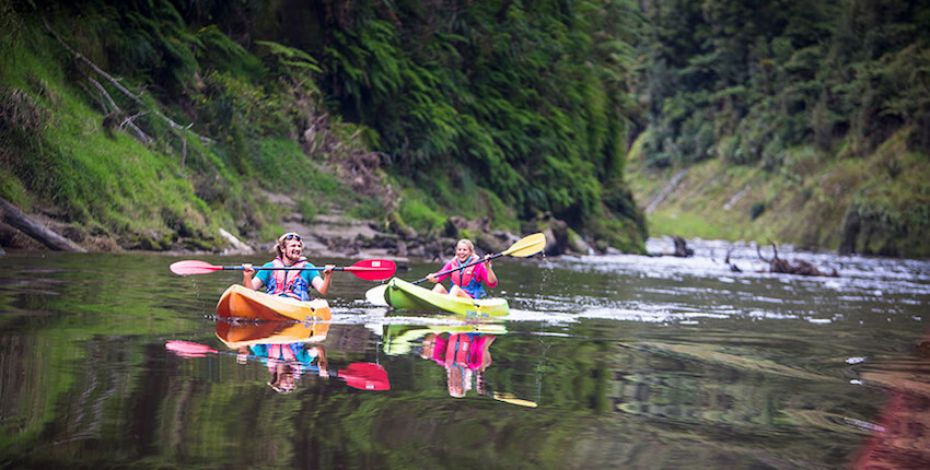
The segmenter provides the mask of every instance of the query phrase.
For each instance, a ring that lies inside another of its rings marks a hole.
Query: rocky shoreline
[[[469,220],[456,216],[450,217],[438,233],[420,234],[406,226],[389,232],[379,221],[353,219],[333,210],[333,213],[318,215],[308,221],[296,211],[282,219],[283,230],[301,233],[307,253],[345,258],[364,257],[412,258],[435,261],[447,258],[459,238],[473,238],[479,253],[500,253],[528,233],[543,232],[547,238],[546,256],[556,256],[568,253],[591,254],[596,252],[562,220],[550,219],[536,223],[522,235],[491,228],[487,220]],[[165,250],[142,246],[123,246],[107,235],[90,233],[72,224],[59,221],[45,214],[23,214],[7,203],[0,212],[0,252],[5,248],[21,251],[85,251],[94,252],[155,251],[167,253],[215,253],[225,255],[245,255],[273,252],[273,240],[241,240],[225,229],[219,229],[219,236],[226,246],[220,250],[191,250],[189,241],[182,240]],[[22,229],[23,224],[29,225],[30,229]]]

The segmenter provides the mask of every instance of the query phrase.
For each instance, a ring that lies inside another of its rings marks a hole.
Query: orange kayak
[[[275,296],[249,289],[241,285],[237,284],[231,286],[223,293],[216,307],[216,316],[223,318],[231,317],[256,320],[279,321],[283,320],[310,321],[329,321],[332,315],[328,303],[323,299],[316,299],[305,302],[286,297]]]
[[[225,321],[216,321],[216,335],[229,349],[237,349],[244,346],[250,346],[258,344],[279,344],[319,342],[325,340],[329,327],[329,323],[325,322],[309,324],[305,323],[277,322],[251,322],[240,324],[236,324]]]

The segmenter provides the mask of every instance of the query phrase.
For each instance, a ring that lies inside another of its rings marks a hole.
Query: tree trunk
[[[86,252],[86,250],[30,218],[13,205],[4,199],[0,198],[0,220],[19,230],[53,250],[59,251]]]

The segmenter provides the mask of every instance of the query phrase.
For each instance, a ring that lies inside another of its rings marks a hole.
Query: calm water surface
[[[687,259],[616,256],[526,260],[500,259],[494,266],[502,281],[496,293],[510,299],[512,314],[500,323],[478,323],[421,312],[393,312],[366,304],[363,293],[373,285],[337,272],[329,298],[335,316],[330,324],[231,325],[213,320],[214,306],[222,291],[241,276],[230,272],[180,278],[169,273],[168,265],[182,258],[147,255],[6,255],[0,262],[0,467],[442,468],[769,468],[930,467],[930,262],[857,258],[805,253],[780,253],[840,271],[840,278],[809,278],[762,273],[754,248],[738,247],[730,256],[744,272],[735,274],[723,262],[725,244],[696,242],[697,257]],[[276,334],[280,342],[295,340],[302,362],[281,364],[260,357],[262,340]],[[165,347],[176,339],[209,347],[202,354],[182,355]],[[437,267],[414,262],[400,277],[416,280]],[[200,257],[216,264],[265,261]],[[670,250],[670,242],[655,240],[652,251]],[[313,259],[347,265],[356,260]]]

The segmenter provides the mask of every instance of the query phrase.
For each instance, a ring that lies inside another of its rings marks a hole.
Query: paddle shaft
[[[323,368],[296,361],[300,364],[302,369],[319,374],[323,370],[327,371],[329,377],[338,377],[343,379],[349,387],[365,390],[390,390],[390,384],[386,372],[380,364],[366,363],[350,363],[345,369],[337,369]],[[263,361],[270,360],[270,358],[241,353],[235,353],[231,351],[219,351],[203,344],[180,340],[175,340],[166,342],[166,349],[184,357],[204,357],[208,354],[235,354],[239,357],[252,358],[257,358]],[[284,363],[291,363],[295,361],[280,361]]]
[[[504,253],[498,253],[485,258],[481,258],[478,260],[464,265],[459,267],[437,273],[436,272],[436,277],[441,276],[465,269],[472,266],[488,261],[498,258],[504,255]],[[411,284],[420,284],[428,280],[426,277],[413,282]]]
[[[321,271],[327,269],[324,267],[318,267],[252,267],[252,269],[257,271],[262,270],[282,270],[286,271],[312,270]],[[387,268],[363,267],[353,267],[334,267],[332,271],[346,271],[350,272],[355,271],[385,271]],[[236,270],[241,271],[245,269],[241,266],[218,266],[223,270]]]
[[[188,351],[181,351],[171,348],[167,348],[171,351],[177,354],[195,354],[204,357],[208,354],[216,354],[222,356],[226,355],[240,357],[244,357],[249,360],[260,362],[268,361],[268,357],[257,356],[250,353],[246,354],[233,351],[222,351],[202,345],[198,343],[192,343],[190,344],[203,347],[199,349]],[[301,362],[302,369],[319,375],[320,367],[316,365],[309,365]],[[339,377],[339,370],[332,368],[326,368],[330,377]],[[296,361],[280,361],[286,363]],[[198,356],[189,356],[193,358]]]

